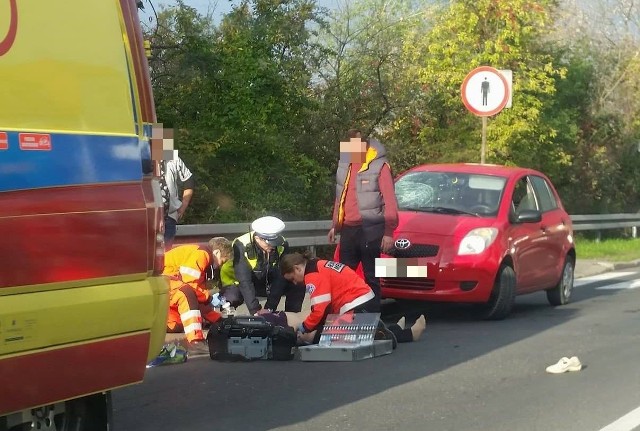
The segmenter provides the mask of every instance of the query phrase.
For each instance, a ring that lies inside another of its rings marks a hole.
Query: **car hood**
[[[479,217],[429,213],[406,211],[399,211],[399,224],[395,231],[395,238],[407,234],[418,234],[438,237],[452,236],[459,237],[463,237],[472,229],[483,227],[490,227],[496,225],[496,219],[492,217]]]

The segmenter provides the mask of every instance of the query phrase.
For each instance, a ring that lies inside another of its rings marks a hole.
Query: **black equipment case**
[[[288,360],[293,359],[293,350],[296,345],[296,335],[293,328],[287,327],[275,326],[260,316],[230,316],[211,326],[207,336],[207,340],[211,359],[216,360],[253,360],[257,359]]]

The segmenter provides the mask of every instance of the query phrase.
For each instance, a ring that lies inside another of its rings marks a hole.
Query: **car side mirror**
[[[527,209],[523,209],[518,213],[510,217],[513,223],[536,223],[542,221],[542,215],[540,211],[536,210]]]

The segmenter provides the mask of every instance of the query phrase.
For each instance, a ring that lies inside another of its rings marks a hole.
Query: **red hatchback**
[[[388,298],[481,304],[482,317],[489,319],[502,319],[510,313],[516,295],[545,290],[550,304],[561,305],[569,301],[572,290],[576,257],[571,220],[551,182],[540,172],[525,168],[472,164],[420,165],[401,174],[395,184],[400,213],[400,223],[394,234],[395,248],[393,253],[376,261],[376,275],[380,277],[382,297]]]

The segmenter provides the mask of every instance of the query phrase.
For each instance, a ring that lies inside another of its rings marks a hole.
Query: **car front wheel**
[[[574,278],[574,268],[575,264],[573,258],[570,256],[566,256],[561,277],[557,285],[550,289],[546,290],[547,298],[550,304],[556,306],[567,304],[570,300],[571,293],[573,288]]]
[[[516,288],[516,278],[514,270],[509,265],[502,265],[499,271],[491,294],[488,303],[481,307],[480,317],[487,320],[501,320],[507,317],[511,312],[515,300]]]

